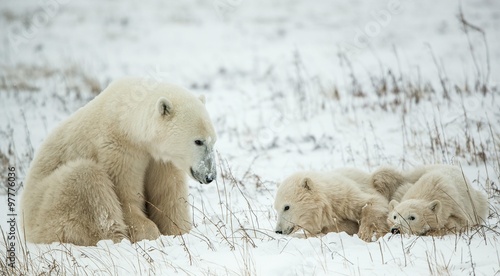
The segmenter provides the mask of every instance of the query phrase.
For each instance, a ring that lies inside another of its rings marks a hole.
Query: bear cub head
[[[275,200],[274,207],[277,212],[278,217],[275,232],[279,234],[289,235],[302,228],[312,234],[318,234],[321,230],[320,219],[322,211],[318,194],[320,193],[316,188],[314,181],[309,177],[299,174],[295,174],[284,180],[279,186]]]
[[[436,227],[438,223],[438,219],[441,208],[441,203],[439,200],[427,201],[420,199],[409,199],[400,203],[393,199],[389,204],[390,211],[387,219],[391,233],[396,234],[401,233],[401,234],[424,235],[430,230]]]

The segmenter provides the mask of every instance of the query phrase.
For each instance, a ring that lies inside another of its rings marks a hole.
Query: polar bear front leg
[[[389,205],[386,199],[381,195],[376,192],[372,194],[365,193],[358,189],[352,189],[352,192],[346,195],[346,198],[349,198],[349,203],[348,208],[345,208],[344,220],[355,221],[359,223],[359,228],[357,233],[360,239],[369,242],[373,241],[373,237],[378,238],[388,233],[389,229],[387,221],[387,217],[389,210]]]
[[[127,158],[122,161],[123,166],[119,166],[121,170],[115,169],[116,174],[113,178],[116,186],[115,189],[123,210],[123,214],[125,223],[128,226],[129,236],[132,242],[140,241],[145,239],[150,240],[156,239],[160,236],[160,232],[156,224],[147,217],[145,213],[144,182],[144,174],[146,170],[147,162],[136,157],[135,160]],[[144,159],[149,161],[149,158]]]
[[[382,236],[389,232],[389,227],[387,222],[388,208],[388,204],[383,200],[381,200],[375,197],[369,200],[361,209],[360,225],[359,228],[358,236],[362,239],[368,242],[374,241],[373,238],[377,239]]]
[[[162,162],[151,160],[146,173],[145,184],[146,207],[149,218],[155,222],[163,235],[174,235],[183,234],[189,232],[192,226],[191,220],[190,209],[188,198],[188,187],[186,174],[170,162]]]

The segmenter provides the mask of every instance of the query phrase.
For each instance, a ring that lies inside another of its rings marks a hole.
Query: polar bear
[[[278,215],[275,233],[289,235],[300,229],[304,229],[308,233],[312,235],[331,232],[345,232],[352,235],[357,233],[360,238],[366,241],[372,241],[374,237],[379,237],[388,232],[389,228],[386,219],[388,212],[388,201],[370,185],[370,174],[355,169],[347,168],[326,172],[307,171],[295,173],[287,178],[279,185],[276,196],[274,206]]]
[[[450,165],[432,165],[418,168],[409,173],[416,176],[421,175],[412,186],[411,184],[400,200],[390,200],[388,220],[392,233],[399,233],[421,235],[441,235],[452,232],[465,231],[468,227],[482,223],[486,220],[488,211],[487,196],[472,188],[459,167]],[[402,175],[394,175],[396,179]]]
[[[408,189],[423,175],[431,170],[440,169],[440,165],[428,165],[419,167],[410,171],[402,171],[390,166],[385,166],[381,167],[372,173],[370,180],[372,186],[389,201],[394,200],[400,201]]]
[[[185,89],[169,84],[138,78],[125,78],[112,83],[95,98],[54,129],[38,149],[27,176],[22,198],[23,223],[27,241],[37,243],[65,242],[80,245],[95,245],[99,240],[110,239],[116,242],[126,237],[134,242],[145,239],[156,239],[161,234],[167,235],[187,233],[191,227],[188,197],[187,175],[202,183],[209,183],[217,177],[213,148],[216,141],[216,134],[204,104],[204,97],[197,97]]]

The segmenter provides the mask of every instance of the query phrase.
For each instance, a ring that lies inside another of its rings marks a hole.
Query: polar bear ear
[[[431,202],[430,202],[428,206],[429,209],[435,213],[438,213],[441,209],[442,206],[440,201],[439,200],[435,200]]]
[[[389,203],[390,210],[392,210],[400,203],[396,200],[391,200]]]
[[[306,189],[306,190],[311,191],[313,187],[313,183],[311,179],[307,177],[303,179],[302,182],[301,186]]]
[[[206,99],[205,95],[201,95],[198,97],[200,101],[204,104],[206,103]]]
[[[160,98],[159,98],[156,105],[157,105],[157,109],[160,114],[162,115],[166,115],[170,114],[173,108],[172,103],[167,99],[163,97],[162,97]]]

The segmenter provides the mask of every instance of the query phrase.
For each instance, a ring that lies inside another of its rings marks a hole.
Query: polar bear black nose
[[[400,234],[399,228],[393,227],[394,228],[390,228],[392,229],[390,230],[392,234]]]
[[[274,232],[278,234],[282,234],[284,233],[280,230],[276,230],[278,231],[276,231]]]
[[[205,178],[207,184],[213,181],[214,180],[212,176],[207,176],[206,179]]]

